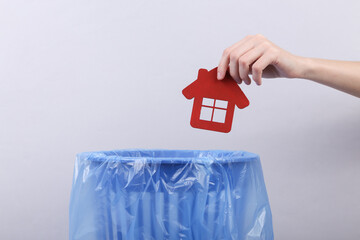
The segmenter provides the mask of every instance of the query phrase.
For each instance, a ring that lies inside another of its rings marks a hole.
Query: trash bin
[[[78,154],[76,158],[70,204],[70,240],[106,240],[110,239],[135,240],[189,239],[194,240],[267,239],[273,239],[272,217],[262,172],[259,156],[250,152],[236,151],[210,150],[206,151],[196,150],[119,150],[115,151],[90,152]]]

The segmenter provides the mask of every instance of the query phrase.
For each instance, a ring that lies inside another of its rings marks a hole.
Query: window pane
[[[214,105],[214,99],[207,98],[203,98],[202,105],[206,106],[210,106],[213,107]]]
[[[201,109],[200,118],[202,120],[211,121],[212,114],[213,108],[206,107],[202,107]]]
[[[226,111],[227,110],[215,109],[214,112],[213,118],[213,122],[225,123]]]
[[[226,101],[220,100],[216,100],[215,103],[215,107],[223,108],[227,108],[228,102]]]

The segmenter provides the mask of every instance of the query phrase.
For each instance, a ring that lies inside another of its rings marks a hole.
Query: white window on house
[[[211,99],[209,98],[203,98],[200,115],[200,119],[202,120],[216,122],[221,123],[225,123],[225,120],[228,103],[227,101]]]

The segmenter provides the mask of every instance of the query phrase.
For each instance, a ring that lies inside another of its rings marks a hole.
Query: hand
[[[243,80],[248,86],[251,82],[251,80],[248,75],[252,73],[252,78],[258,85],[262,85],[262,77],[267,78],[273,78],[280,77],[293,78],[302,76],[301,57],[296,56],[278,47],[263,36],[259,34],[253,36],[249,35],[237,43],[226,49],[224,51],[218,67],[218,79],[221,80],[225,77],[226,71],[228,70],[233,79],[240,84]]]

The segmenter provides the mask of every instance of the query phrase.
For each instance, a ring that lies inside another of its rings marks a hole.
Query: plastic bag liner
[[[242,240],[273,239],[272,217],[262,172],[259,156],[250,152],[213,150],[208,151],[176,150],[119,150],[115,151],[92,152],[78,154],[76,159],[70,204],[70,230],[69,234],[71,240],[104,240],[111,239],[134,240],[160,240],[167,239],[220,240],[237,239]]]

